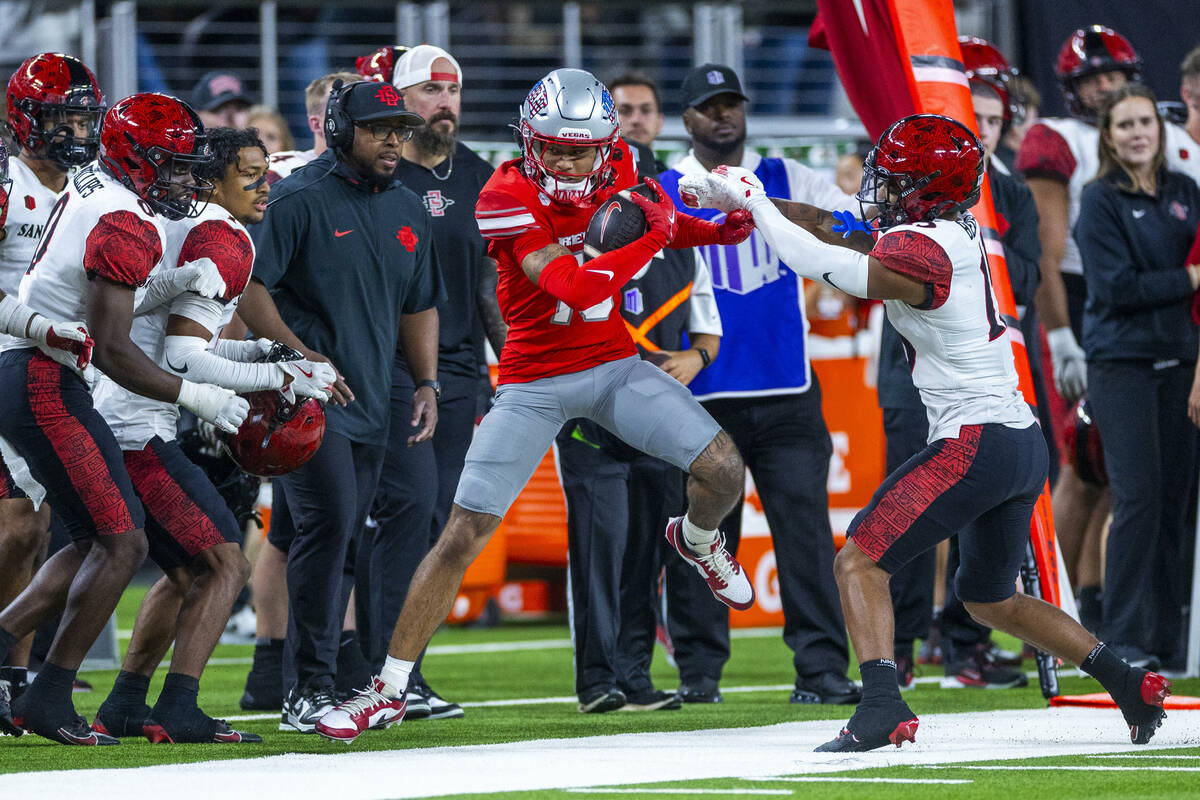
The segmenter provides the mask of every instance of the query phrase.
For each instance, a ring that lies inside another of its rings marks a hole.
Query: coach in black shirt
[[[473,213],[480,190],[494,169],[457,139],[462,78],[458,62],[442,48],[422,44],[405,52],[396,62],[392,79],[408,108],[426,119],[405,147],[395,176],[421,199],[422,213],[434,241],[446,293],[438,306],[439,344],[437,371],[440,392],[438,427],[431,442],[416,443],[417,429],[413,425],[413,376],[419,374],[403,349],[397,350],[391,373],[391,428],[386,456],[371,515],[377,524],[369,544],[361,548],[356,576],[359,636],[375,669],[381,666],[413,573],[446,523],[474,426],[480,368],[486,369],[476,331],[482,326],[498,354],[506,332],[495,296],[496,266],[488,256]],[[419,662],[409,679],[406,718],[461,716],[461,708],[438,697],[421,675]]]
[[[407,353],[417,385],[413,401],[420,424],[414,436],[419,442],[431,438],[436,422],[437,304],[444,296],[429,223],[420,200],[393,178],[403,143],[424,120],[407,110],[391,85],[361,82],[333,91],[326,114],[327,152],[275,186],[270,211],[252,234],[257,249],[254,277],[238,311],[255,334],[274,337],[280,317],[304,343],[328,356],[342,372],[350,403],[326,406],[326,434],[320,450],[307,464],[275,482],[275,491],[283,491],[295,527],[291,541],[271,541],[288,553],[289,625],[285,659],[283,724],[310,733],[316,720],[333,706],[333,678],[347,594],[342,587],[348,544],[364,522],[378,483],[389,427],[389,376],[398,341]]]

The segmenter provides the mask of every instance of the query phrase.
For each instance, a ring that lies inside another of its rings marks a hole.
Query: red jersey
[[[498,303],[509,329],[499,361],[499,383],[520,383],[575,372],[636,354],[636,349],[626,329],[614,295],[580,314],[529,280],[520,265],[525,256],[556,242],[567,248],[582,264],[583,236],[594,210],[613,194],[638,182],[632,155],[624,142],[619,140],[613,148],[611,178],[588,201],[580,205],[557,203],[525,176],[520,158],[501,164],[480,192],[475,214],[490,255],[498,264]]]

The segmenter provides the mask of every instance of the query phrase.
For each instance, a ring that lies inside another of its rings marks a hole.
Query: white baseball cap
[[[403,53],[394,66],[392,83],[398,90],[432,80],[454,82],[462,85],[462,71],[456,59],[443,49],[434,45],[423,44],[412,48]],[[453,67],[453,72],[433,71],[433,63],[440,58],[445,58]]]

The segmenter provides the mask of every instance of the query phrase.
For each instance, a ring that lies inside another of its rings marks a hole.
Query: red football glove
[[[747,239],[755,226],[751,212],[741,209],[736,209],[728,214],[725,220],[720,224],[685,215],[680,218],[676,235],[670,246],[674,249],[679,249],[716,244],[723,245],[736,245]]]
[[[665,239],[663,246],[672,242],[676,234],[677,228],[677,211],[672,201],[658,182],[648,176],[645,180],[646,185],[650,187],[656,196],[656,200],[651,200],[635,192],[629,193],[632,199],[643,211],[650,232],[661,234]]]
[[[74,328],[64,327],[57,330],[52,326],[47,329],[45,338],[47,347],[73,355],[78,369],[85,370],[90,364],[94,343],[85,326],[80,325]]]

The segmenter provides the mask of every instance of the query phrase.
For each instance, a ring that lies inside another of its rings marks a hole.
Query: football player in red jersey
[[[5,691],[0,687],[0,726],[15,731],[14,713],[30,731],[67,745],[113,744],[115,740],[91,729],[75,712],[71,698],[74,675],[147,551],[143,514],[112,431],[93,406],[89,379],[79,361],[43,347],[31,336],[0,345],[0,433],[26,461],[76,543],[50,557],[24,592],[0,613],[0,658],[42,621],[65,606],[61,627],[38,676],[10,712]],[[175,98],[153,93],[126,97],[107,112],[101,136],[100,159],[76,173],[55,206],[20,288],[21,302],[53,318],[87,318],[95,340],[94,362],[106,375],[134,392],[184,406],[227,431],[237,430],[248,404],[229,390],[181,379],[159,368],[130,339],[135,290],[146,282],[164,252],[164,221],[199,215],[202,191],[191,170],[208,157],[200,122],[192,110]],[[182,290],[204,290],[210,296],[226,291],[218,270],[201,267],[172,271]]]
[[[395,630],[383,670],[370,687],[325,715],[315,728],[326,737],[350,742],[366,729],[394,724],[403,717],[405,690],[414,661],[450,609],[466,569],[483,548],[567,419],[590,417],[632,446],[690,471],[688,516],[672,520],[666,533],[678,552],[699,570],[718,599],[735,608],[749,608],[755,594],[744,572],[725,547],[717,526],[742,491],[745,467],[731,440],[678,382],[638,356],[614,301],[622,286],[662,248],[741,242],[752,230],[744,215],[734,215],[720,225],[679,215],[656,182],[648,181],[658,199],[633,198],[645,213],[649,230],[632,243],[581,264],[584,232],[599,203],[637,182],[632,155],[619,136],[615,105],[607,88],[586,71],[559,68],[535,84],[519,110],[522,157],[501,165],[480,193],[475,215],[499,271],[498,299],[509,330],[500,359],[500,384],[494,408],[486,415],[470,446],[448,523],[435,546],[417,570]]]
[[[95,159],[99,141],[99,130],[105,104],[95,75],[75,57],[59,53],[41,53],[24,60],[7,82],[8,122],[15,150],[9,166],[9,195],[15,198],[1,224],[6,234],[0,246],[0,289],[15,297],[21,279],[29,265],[50,212],[67,182],[68,172]],[[45,490],[32,479],[27,467],[12,449],[0,444],[12,464],[16,491],[0,501],[0,608],[6,605],[26,587],[49,544],[50,506],[44,503]],[[32,637],[28,637],[11,652],[7,664],[0,668],[0,681],[9,680],[14,696],[23,691]]]
[[[1127,664],[1062,610],[1014,589],[1028,539],[1032,510],[1047,477],[1048,458],[1043,436],[1019,388],[1007,326],[999,316],[980,229],[968,210],[979,198],[984,170],[984,150],[975,134],[954,119],[921,113],[891,124],[867,158],[859,201],[877,208],[877,240],[862,234],[843,246],[828,224],[830,215],[805,206],[794,225],[790,202],[769,199],[753,173],[729,166],[680,179],[680,194],[689,205],[752,211],[759,233],[796,273],[857,296],[883,299],[890,320],[904,339],[913,380],[929,415],[929,446],[891,473],[847,529],[849,541],[834,561],[845,616],[863,680],[863,700],[839,735],[816,751],[853,753],[914,740],[919,721],[901,697],[897,681],[889,584],[891,574],[918,555],[958,532],[962,557],[954,583],[971,616],[1074,663],[1101,683],[1119,705],[1135,744],[1146,744],[1160,724],[1171,683],[1162,676]]]

